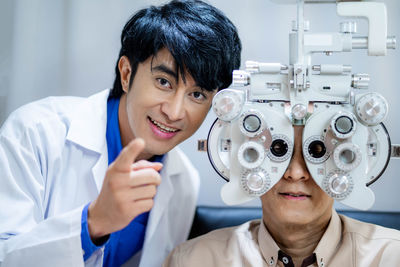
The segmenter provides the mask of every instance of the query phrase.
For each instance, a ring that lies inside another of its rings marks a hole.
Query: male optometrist
[[[187,238],[194,214],[199,183],[198,174],[188,159],[176,146],[189,137],[199,128],[210,108],[212,98],[217,91],[230,86],[232,70],[239,68],[241,45],[235,26],[217,9],[202,1],[172,1],[161,6],[153,6],[139,11],[126,23],[121,36],[121,48],[116,67],[116,78],[112,89],[103,91],[87,98],[69,97],[50,97],[24,106],[12,113],[0,130],[0,266],[119,266],[125,263],[130,266],[159,266],[172,249]]]

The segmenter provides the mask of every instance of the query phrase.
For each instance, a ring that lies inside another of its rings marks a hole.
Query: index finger
[[[131,166],[135,161],[138,156],[143,150],[145,146],[145,144],[144,140],[140,138],[135,138],[137,139],[132,140],[128,145],[124,147],[119,155],[114,162],[114,165],[121,169],[122,170],[130,171],[131,170]]]

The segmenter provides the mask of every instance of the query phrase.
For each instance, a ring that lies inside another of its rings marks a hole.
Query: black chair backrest
[[[262,218],[262,212],[261,208],[255,207],[228,207],[197,206],[196,212],[189,239],[193,238],[219,228],[228,227],[239,225],[250,220]],[[346,211],[338,210],[339,213],[358,220],[400,230],[400,212],[389,212],[367,211]]]

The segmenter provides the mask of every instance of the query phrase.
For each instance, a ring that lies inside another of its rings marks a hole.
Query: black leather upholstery
[[[196,212],[189,239],[206,233],[213,230],[221,228],[239,225],[247,221],[263,217],[261,208],[249,207],[231,207],[227,206],[222,207],[198,206]],[[349,217],[362,221],[380,225],[391,228],[394,228],[400,230],[400,212],[389,212],[367,211],[340,211],[339,209],[338,213],[343,214]]]

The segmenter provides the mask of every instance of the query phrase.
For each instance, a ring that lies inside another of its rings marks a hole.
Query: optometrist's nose
[[[164,102],[161,107],[161,111],[165,114],[170,121],[178,121],[184,118],[185,114],[184,101],[184,95],[181,93],[177,92],[177,93],[173,95]]]

